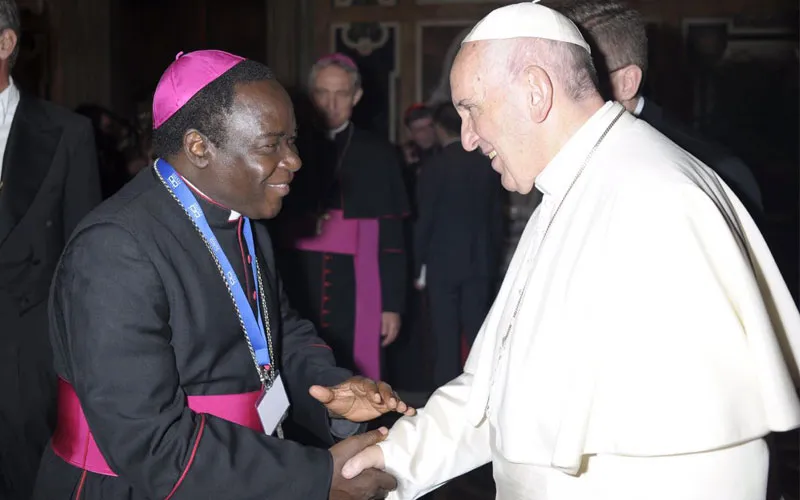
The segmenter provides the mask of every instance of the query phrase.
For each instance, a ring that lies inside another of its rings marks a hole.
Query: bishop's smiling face
[[[532,147],[530,120],[526,119],[527,108],[524,95],[511,85],[505,66],[505,58],[491,52],[485,42],[471,42],[463,45],[454,62],[451,72],[451,91],[453,102],[462,119],[461,139],[463,147],[469,151],[478,149],[491,159],[492,168],[501,174],[501,181],[505,189],[525,194],[532,189],[535,176],[531,175],[529,167],[530,158],[528,149]]]
[[[275,217],[281,209],[283,197],[289,193],[289,185],[302,163],[294,143],[296,136],[296,122],[290,97],[280,84],[272,79],[258,82],[237,85],[233,107],[225,122],[225,143],[213,148],[207,171],[213,178],[214,192],[212,198],[232,209],[254,219],[266,219]]]

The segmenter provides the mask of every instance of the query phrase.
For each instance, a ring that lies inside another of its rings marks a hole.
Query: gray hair
[[[574,101],[578,102],[590,97],[598,92],[598,76],[590,53],[578,45],[544,39],[531,38],[516,40],[508,52],[507,69],[512,78],[516,77],[528,66],[533,64],[542,68],[554,79],[560,83],[568,97]]]
[[[11,30],[17,35],[17,42],[13,51],[9,59],[9,66],[13,67],[18,57],[20,47],[21,29],[20,14],[15,0],[0,0],[0,33],[6,30]]]
[[[630,65],[636,65],[641,69],[644,79],[648,69],[648,42],[645,21],[639,12],[622,1],[616,0],[550,0],[547,5],[560,12],[574,22],[583,32],[588,41],[599,54],[597,55],[609,73]]]
[[[319,71],[328,67],[338,67],[347,73],[350,77],[354,93],[360,89],[361,89],[362,82],[360,73],[357,68],[355,68],[350,65],[335,58],[327,58],[319,59],[312,67],[309,75],[308,84],[308,88],[312,90],[314,89],[316,79]]]

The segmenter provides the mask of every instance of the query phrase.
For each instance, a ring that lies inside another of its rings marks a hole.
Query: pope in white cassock
[[[399,480],[391,499],[415,499],[453,478],[492,461],[499,500],[757,500],[765,497],[768,466],[767,433],[800,427],[800,408],[796,388],[800,343],[800,316],[762,236],[740,202],[710,169],[616,103],[601,100],[589,49],[573,23],[554,11],[532,2],[498,8],[476,25],[463,44],[451,72],[452,98],[463,119],[463,147],[488,154],[506,189],[525,194],[537,187],[544,199],[528,223],[497,298],[486,319],[462,375],[438,390],[418,416],[400,419],[384,442],[363,451],[344,466],[348,478],[371,466],[387,470]]]

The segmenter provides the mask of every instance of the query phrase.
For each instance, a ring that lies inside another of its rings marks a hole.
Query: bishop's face
[[[451,72],[451,91],[453,102],[462,119],[461,139],[464,149],[470,151],[478,149],[491,159],[492,168],[500,174],[503,187],[507,190],[527,194],[533,187],[535,176],[530,167],[531,153],[529,149],[534,147],[530,121],[525,114],[527,107],[524,97],[508,81],[504,59],[490,56],[487,52],[486,42],[471,42],[463,45],[454,62]]]
[[[318,110],[324,117],[330,130],[334,130],[342,126],[351,118],[354,107],[361,98],[362,90],[354,87],[353,75],[339,66],[331,65],[318,70],[313,81],[311,90],[313,102]]]
[[[225,143],[215,148],[207,169],[212,179],[204,184],[213,186],[213,192],[207,193],[224,205],[254,219],[266,219],[275,217],[281,209],[283,197],[289,193],[289,185],[302,163],[295,148],[296,124],[292,103],[286,91],[274,80],[237,85],[232,111],[226,120]]]

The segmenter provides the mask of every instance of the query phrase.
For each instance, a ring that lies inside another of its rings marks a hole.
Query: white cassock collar
[[[615,102],[609,101],[593,115],[587,121],[568,141],[537,177],[535,181],[536,188],[544,194],[558,198],[563,197],[597,140],[610,121],[609,116],[618,114],[623,105]]]
[[[336,136],[337,135],[342,132],[350,125],[350,121],[348,119],[347,121],[338,127],[334,129],[328,131],[328,135],[329,139],[333,140]]]

